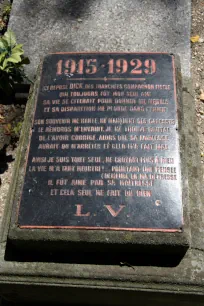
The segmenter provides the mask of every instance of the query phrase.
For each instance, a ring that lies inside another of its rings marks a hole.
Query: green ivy
[[[9,15],[11,11],[11,4],[7,4],[9,5],[5,5],[3,8],[3,16]]]
[[[16,126],[12,129],[12,132],[13,136],[19,138],[20,136],[20,134],[23,122],[18,122]]]
[[[18,83],[22,83],[26,76],[24,72],[24,65],[30,63],[29,59],[22,54],[24,54],[23,45],[21,44],[17,44],[15,35],[12,31],[8,30],[0,39],[0,88],[9,96],[14,90],[14,84]]]

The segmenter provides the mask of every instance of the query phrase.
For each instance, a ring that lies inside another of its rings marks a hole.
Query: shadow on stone
[[[92,1],[94,0],[68,0],[66,1],[62,0],[58,0],[60,1],[55,1],[55,4],[51,4],[51,9],[53,9],[61,15],[62,17],[67,15],[72,17],[73,18],[78,18],[83,16],[87,12],[90,7]],[[30,17],[34,17],[38,15],[42,7],[42,4],[37,1],[33,1],[31,0],[31,1],[23,3],[21,9],[22,12],[26,13],[26,15]]]
[[[182,247],[178,248],[177,252],[170,248],[168,248],[168,252],[163,252],[164,247],[154,251],[151,245],[148,245],[142,252],[137,248],[132,249],[134,250],[129,251],[118,249],[116,245],[112,245],[110,249],[106,251],[97,251],[99,250],[85,251],[89,248],[83,242],[79,243],[83,246],[82,251],[77,250],[77,244],[75,248],[73,243],[71,248],[67,249],[60,248],[59,243],[57,248],[52,250],[40,247],[34,241],[32,250],[26,247],[30,244],[22,241],[23,248],[13,244],[12,242],[8,240],[5,256],[5,261],[32,262],[43,262],[60,263],[79,264],[114,265],[122,267],[128,267],[134,270],[134,266],[146,266],[169,267],[174,267],[178,266],[186,251]]]
[[[30,84],[24,83],[20,84],[15,84],[14,87],[13,93],[9,96],[7,96],[4,92],[0,90],[0,103],[4,105],[19,104],[26,104],[30,88]]]
[[[64,15],[69,14],[71,17],[76,18],[82,17],[88,10],[88,9],[90,6],[91,2],[94,2],[91,0],[69,0],[67,1],[62,1],[62,5],[59,6],[59,10],[62,15]]]
[[[6,150],[8,145],[4,145],[4,146],[0,151],[0,174],[3,174],[7,169],[8,171],[8,163],[12,162],[13,160],[14,162],[14,157],[13,159],[12,155],[8,155],[7,157],[6,152]]]

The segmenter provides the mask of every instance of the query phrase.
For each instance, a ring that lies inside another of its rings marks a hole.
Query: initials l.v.
[[[107,209],[109,213],[110,213],[112,217],[117,217],[125,207],[125,205],[119,205],[119,208],[117,210],[113,209],[111,205],[104,205],[105,209]],[[76,212],[74,216],[81,217],[88,217],[92,214],[89,212],[82,212],[83,209],[83,205],[79,204],[75,205],[76,207]]]

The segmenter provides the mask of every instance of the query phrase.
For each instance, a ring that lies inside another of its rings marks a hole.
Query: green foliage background
[[[30,63],[29,59],[24,56],[23,44],[17,44],[15,35],[12,31],[8,30],[0,39],[0,87],[8,96],[12,93],[14,89],[14,84],[23,82],[24,78],[26,78],[24,71],[24,65]]]

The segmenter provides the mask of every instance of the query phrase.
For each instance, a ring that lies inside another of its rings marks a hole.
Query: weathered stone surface
[[[26,118],[20,143],[14,174],[14,179],[11,187],[1,230],[0,259],[0,293],[5,297],[11,297],[11,291],[13,300],[30,300],[34,301],[43,300],[51,302],[61,301],[73,303],[89,303],[91,295],[93,305],[101,304],[100,295],[106,304],[123,305],[125,291],[131,297],[130,305],[134,305],[136,300],[142,305],[165,305],[196,305],[203,305],[203,290],[204,284],[203,277],[204,273],[203,220],[204,211],[200,194],[201,186],[199,162],[198,141],[196,134],[196,124],[189,80],[184,78],[183,107],[185,116],[181,120],[181,125],[185,137],[182,137],[182,154],[184,162],[188,165],[183,171],[184,197],[188,197],[190,202],[188,214],[191,220],[191,230],[192,236],[191,247],[183,258],[173,266],[162,266],[162,261],[149,266],[135,257],[135,261],[126,261],[121,253],[109,263],[110,253],[107,257],[102,253],[102,261],[97,263],[97,256],[93,265],[88,259],[84,265],[84,259],[90,256],[80,254],[71,261],[66,255],[61,263],[49,258],[50,262],[46,262],[45,257],[40,260],[32,261],[26,252],[21,258],[14,257],[11,259],[5,251],[7,246],[7,236],[14,197],[19,188],[19,180],[23,179],[26,145],[28,141],[28,131],[32,115],[34,101],[39,80],[31,93],[26,112]],[[29,290],[25,290],[25,284],[29,284]],[[32,237],[32,230],[30,230],[30,237]],[[47,252],[46,258],[51,254]],[[150,261],[151,256],[147,259]]]
[[[187,214],[188,204],[188,196],[185,181],[187,177],[186,168],[186,164],[181,162],[183,180],[182,184],[184,220],[184,225],[181,233],[176,231],[168,232],[164,230],[159,232],[139,230],[135,232],[132,228],[129,233],[124,231],[124,228],[118,231],[111,227],[108,231],[103,228],[95,230],[91,226],[89,230],[81,228],[80,230],[77,226],[71,229],[62,227],[58,230],[55,225],[47,230],[44,225],[40,230],[38,226],[31,226],[34,224],[24,224],[29,226],[29,229],[25,227],[20,228],[21,222],[17,216],[19,211],[27,212],[31,209],[26,209],[26,206],[19,210],[19,198],[24,199],[21,194],[24,177],[25,160],[23,156],[28,154],[26,153],[20,156],[21,162],[18,178],[16,191],[14,198],[13,212],[10,226],[9,241],[20,249],[35,249],[36,245],[39,250],[47,248],[58,256],[56,253],[59,249],[76,251],[85,249],[90,251],[103,250],[115,252],[119,249],[123,252],[128,250],[130,252],[140,253],[143,247],[145,253],[156,252],[169,254],[161,259],[170,265],[172,251],[182,257],[189,245],[189,219]],[[47,186],[43,186],[43,190],[34,193],[38,198],[37,204],[32,203],[31,197],[23,202],[27,205],[30,204],[33,209],[35,206],[34,214],[39,217],[39,210],[43,219],[46,215],[45,212],[49,211],[49,219],[52,216],[51,207],[54,200],[47,195],[45,196]],[[177,92],[177,106],[179,121],[178,130],[181,137],[181,146],[177,149],[182,152],[182,159],[185,148],[182,140],[183,130],[183,125],[182,104],[181,97],[182,93],[179,61],[176,57],[175,64],[176,68]],[[35,112],[36,98],[38,102],[37,112],[41,119],[42,113],[38,109],[40,102],[37,97],[37,93],[39,85],[39,75],[38,75],[35,92],[29,102],[30,111],[28,111],[25,123],[25,141],[23,144],[23,153],[29,146],[29,131],[32,127],[32,120],[26,120]],[[47,57],[44,63],[44,70],[47,66],[49,82],[44,72],[42,79],[44,83],[40,83],[44,87],[42,84],[52,84],[52,79],[56,76],[52,76],[53,68],[55,74],[55,62],[52,67],[51,62],[47,63],[55,55]],[[159,66],[159,55],[157,54],[158,71],[162,70],[165,61],[171,62],[171,56],[162,54],[161,58],[164,57],[163,66]],[[28,195],[32,196],[31,190],[36,187],[31,187],[32,183],[40,180],[34,173],[34,177],[30,176],[30,187],[28,187]],[[69,216],[68,220],[71,222],[71,217],[67,211],[67,207],[68,199],[66,199],[64,208],[62,210],[62,216]],[[170,185],[165,194],[174,189],[173,197],[175,198],[175,194],[179,194],[177,187]],[[154,213],[150,212],[148,216],[147,210],[144,215],[146,216],[146,221],[149,222]],[[176,202],[171,200],[169,206],[171,210],[176,207]],[[58,200],[62,206],[64,200],[62,195]],[[167,204],[171,196],[167,199],[161,201]],[[42,210],[44,204],[48,206],[43,213]],[[163,83],[168,84],[172,76]],[[162,193],[160,188],[154,193]],[[105,197],[101,197],[99,201],[105,201]],[[128,205],[128,200],[124,198],[124,202]],[[177,209],[176,217],[180,218],[179,214]],[[40,203],[40,211],[36,205]],[[165,210],[166,216],[168,211],[167,206]],[[168,71],[172,71],[171,70],[167,63]],[[169,111],[172,117],[172,111],[170,108]],[[176,149],[171,149],[173,154]],[[105,222],[105,217],[100,221]],[[52,224],[57,221],[52,219]],[[43,93],[43,99],[45,99],[45,93]],[[39,147],[35,143],[34,148]],[[58,216],[54,208],[55,216]],[[71,204],[75,208],[74,204],[76,201]],[[159,80],[160,72],[157,76]],[[67,114],[68,119],[71,114]],[[140,154],[145,154],[142,150]],[[134,199],[134,204],[138,202]],[[139,212],[141,217],[143,212]],[[157,114],[158,118],[162,115]],[[58,227],[62,224],[57,223]],[[41,187],[42,183],[37,185]],[[45,198],[47,202],[43,203]],[[29,216],[33,217],[31,212]],[[153,79],[150,77],[152,84]],[[62,54],[58,54],[56,58]],[[178,179],[177,185],[180,183]],[[136,224],[136,216],[134,221]],[[109,220],[109,228],[111,224]],[[159,156],[159,151],[156,155]],[[59,149],[57,153],[59,156]],[[38,199],[39,193],[41,195]],[[89,204],[87,197],[86,200]],[[87,223],[86,227],[90,224]],[[173,137],[171,143],[173,142]]]
[[[70,1],[58,0],[31,1],[21,0],[13,0],[12,12],[10,20],[10,28],[15,31],[19,42],[24,44],[24,48],[31,61],[31,65],[26,67],[28,75],[31,77],[34,75],[40,59],[49,53],[56,52],[99,51],[164,52],[172,53],[180,55],[182,66],[182,72],[184,76],[190,76],[190,18],[191,0],[158,0],[154,1],[150,0],[112,0],[102,1],[82,0]]]
[[[12,261],[5,257],[5,252],[7,244],[7,237],[11,214],[13,199],[16,189],[18,190],[18,176],[23,177],[23,167],[28,133],[26,133],[31,119],[35,89],[32,93],[26,112],[26,118],[15,167],[13,184],[9,196],[0,233],[0,294],[9,299],[21,301],[42,301],[72,303],[80,303],[96,305],[105,304],[123,305],[128,298],[129,305],[135,305],[135,301],[140,305],[180,305],[204,305],[204,247],[203,243],[204,227],[204,218],[203,197],[200,193],[202,189],[201,170],[199,166],[199,154],[194,105],[189,78],[184,78],[183,105],[184,116],[182,125],[184,135],[181,140],[183,149],[183,160],[188,166],[184,169],[183,182],[185,189],[185,197],[189,198],[189,209],[187,213],[190,217],[191,223],[191,247],[181,261],[174,267],[151,266],[140,266],[136,264],[128,266],[128,262],[120,265],[121,260],[116,260],[110,264],[80,264],[77,260],[73,262],[59,263],[55,262],[49,263],[37,261],[31,262],[27,255],[24,256],[25,260],[20,261],[16,259]],[[18,15],[19,31],[20,37],[25,41],[23,36],[27,34],[31,44],[33,34],[20,33],[23,22],[27,23],[26,17],[32,19],[31,15],[42,16],[47,14],[50,8],[57,1],[45,1],[41,3],[29,1],[33,8],[29,7],[25,1],[14,0],[14,8],[27,7],[26,12]],[[185,20],[185,12],[190,13],[186,6],[188,1],[142,1],[138,3],[150,3],[159,9],[158,2],[161,6],[168,5],[174,11],[178,4],[184,7],[183,13],[180,17],[179,24]],[[37,35],[44,36],[44,29],[52,27],[58,32],[59,44],[61,35],[58,25],[58,20],[47,17],[51,20],[43,22],[41,30]],[[84,17],[78,14],[73,23],[80,28],[80,38],[73,47],[62,51],[77,51],[76,44],[81,51],[80,40],[85,41],[88,35],[83,39],[84,32],[81,32],[82,24],[76,18],[81,18],[83,23]],[[35,48],[36,39],[31,45],[27,44],[26,49],[30,51],[30,57],[35,50],[40,50],[40,43],[36,44]],[[181,39],[180,33],[174,34],[174,42],[183,45],[183,55],[185,52],[186,46]],[[101,1],[100,5],[113,3],[113,12],[122,2]],[[29,69],[32,75],[39,58],[38,54]],[[119,27],[113,25],[111,30],[105,23],[100,27],[108,32]],[[61,51],[63,44],[58,47],[53,43],[53,49]],[[190,73],[183,63],[182,70]],[[172,18],[167,10],[167,21]],[[105,16],[102,15],[98,22],[105,20]],[[45,5],[44,11],[40,12],[39,8]],[[99,2],[93,1],[93,5],[97,6]],[[94,49],[95,41],[89,48]],[[40,56],[47,52],[44,48]],[[119,47],[116,43],[115,48],[118,52]],[[68,1],[61,1],[61,6]],[[138,47],[133,42],[134,50]],[[185,27],[181,26],[180,30],[184,31]],[[54,38],[52,38],[46,40],[53,42]],[[65,40],[65,44],[69,45],[69,41]],[[161,45],[167,43],[160,40]],[[171,31],[171,25],[166,31]],[[188,68],[190,60],[186,61]],[[79,1],[83,4],[88,1]],[[160,23],[161,31],[164,29]],[[106,49],[100,45],[101,50]],[[131,1],[132,5],[137,1]],[[142,15],[140,11],[138,18]],[[123,18],[121,24],[125,23]],[[96,29],[92,28],[95,34]],[[38,9],[34,9],[35,4]],[[151,24],[150,28],[155,26]],[[16,21],[16,29],[18,24]]]

